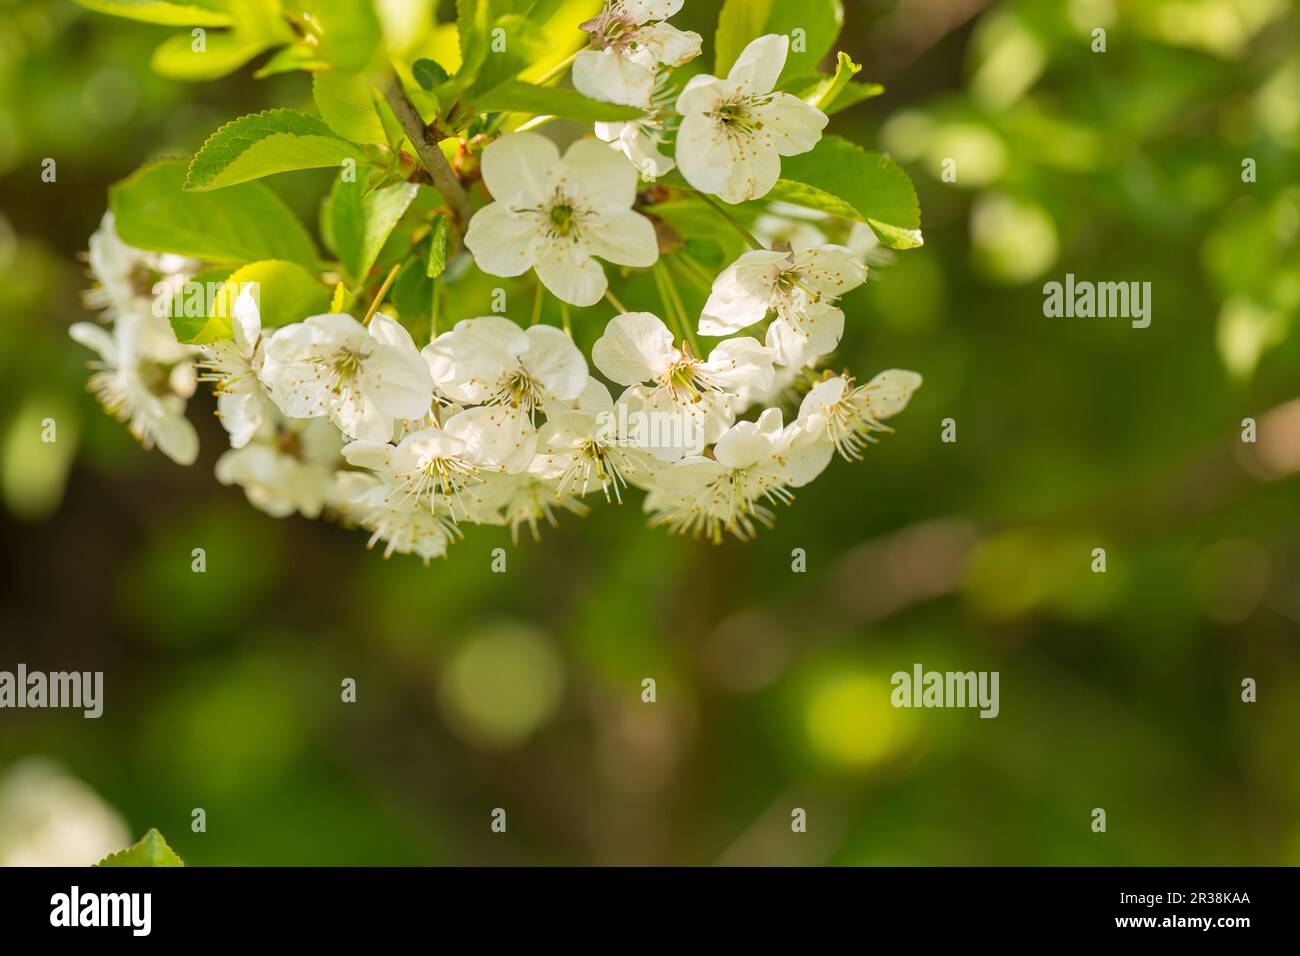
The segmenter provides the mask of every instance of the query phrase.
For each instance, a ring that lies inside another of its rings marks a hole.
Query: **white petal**
[[[591,254],[617,264],[636,267],[649,267],[657,261],[659,253],[657,236],[653,225],[647,217],[627,209],[602,217],[583,231],[583,241]],[[604,152],[613,152],[602,146]]]
[[[592,347],[592,360],[599,370],[609,379],[621,385],[630,386],[655,379],[667,369],[677,354],[672,333],[658,317],[646,312],[633,312],[617,316],[609,322],[604,332]]]
[[[868,384],[864,393],[867,399],[869,412],[878,421],[894,416],[905,408],[912,394],[922,383],[922,377],[916,372],[906,370],[892,369],[877,374]]]
[[[508,135],[490,144],[483,152],[481,159],[481,169],[484,180],[494,199],[512,206],[537,206],[553,193],[560,169],[559,148],[544,136],[523,132]]]
[[[519,356],[528,350],[530,343],[522,328],[504,316],[494,315],[461,320],[454,328],[450,344],[455,365],[456,380],[461,382],[473,379],[496,381],[506,368],[515,364]]]
[[[703,113],[685,113],[676,138],[675,161],[684,178],[696,189],[707,194],[718,194],[724,187],[730,175],[734,161],[733,154],[721,137],[714,119]]]
[[[517,214],[506,201],[498,201],[481,208],[471,219],[465,238],[465,243],[479,268],[488,274],[505,277],[521,275],[533,266],[544,237],[538,217],[532,214]]]
[[[537,275],[547,289],[562,300],[576,306],[585,307],[596,304],[603,297],[608,286],[607,279],[601,266],[581,247],[570,241],[552,242],[543,250],[535,267]]]
[[[670,67],[680,66],[694,59],[700,55],[703,38],[697,33],[680,30],[669,24],[660,22],[637,31],[637,40],[655,61]]]
[[[379,345],[363,364],[358,384],[368,401],[374,403],[383,413],[392,418],[413,419],[424,417],[431,407],[433,386],[431,374],[425,360],[413,347]],[[364,437],[358,433],[351,433],[356,437]]]
[[[158,448],[176,463],[187,466],[193,464],[197,457],[199,447],[198,436],[192,425],[182,414],[163,414],[154,424],[153,437]]]
[[[531,374],[539,380],[551,395],[563,401],[575,400],[583,391],[589,379],[588,368],[582,353],[565,332],[553,326],[540,325],[529,328],[526,333],[531,346],[523,359]]]
[[[731,88],[727,82],[711,75],[699,74],[689,80],[678,97],[674,107],[682,117],[714,111]]]
[[[768,34],[755,39],[746,46],[732,66],[727,80],[738,81],[743,84],[747,92],[757,94],[768,94],[774,87],[785,65],[789,46],[789,36],[782,34]]]
[[[813,305],[802,316],[802,330],[784,319],[775,320],[768,328],[766,344],[775,351],[779,364],[797,366],[805,365],[810,359],[829,353],[835,349],[842,335],[844,326],[844,313],[837,308],[823,305]]]
[[[755,109],[755,113],[760,117],[774,147],[781,155],[790,156],[807,152],[816,146],[829,120],[823,112],[795,96],[787,93],[774,93],[770,102]]]
[[[629,210],[635,199],[638,182],[638,173],[625,156],[609,149],[596,140],[584,139],[574,143],[565,154],[563,161],[563,174],[566,192],[578,205],[601,210]]]
[[[233,307],[232,333],[235,343],[244,355],[251,354],[261,333],[260,311],[257,297],[254,291],[257,287],[250,283],[241,290]]]
[[[394,450],[393,446],[385,442],[363,441],[353,441],[344,446],[341,451],[343,458],[353,466],[379,472],[389,469]]]
[[[762,197],[770,191],[780,177],[780,161],[778,152],[768,137],[758,134],[746,138],[728,139],[725,146],[730,158],[724,163],[726,170],[726,180],[716,194],[727,203],[735,204]]]
[[[218,395],[217,404],[220,421],[229,434],[231,447],[237,449],[244,447],[258,430],[263,422],[263,413],[264,399],[259,390],[238,393],[224,392]]]
[[[775,379],[773,364],[776,357],[773,350],[759,343],[757,339],[746,336],[724,340],[711,352],[705,367],[712,379],[727,388],[734,389],[745,387],[764,391],[771,388]]]
[[[572,78],[575,88],[585,96],[595,100],[637,107],[650,107],[655,75],[644,66],[613,50],[600,51],[588,49],[578,53],[572,67]]]
[[[113,335],[104,327],[94,323],[86,322],[80,322],[72,325],[69,330],[69,334],[74,340],[98,353],[103,360],[113,365],[118,364],[118,349]]]
[[[381,344],[415,351],[416,347],[413,339],[408,330],[398,322],[390,317],[380,312],[376,312],[372,317],[368,327],[371,337]]]

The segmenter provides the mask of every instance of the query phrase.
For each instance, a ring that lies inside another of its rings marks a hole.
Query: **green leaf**
[[[364,160],[364,153],[357,145],[341,138],[324,121],[289,109],[276,109],[242,117],[224,125],[210,136],[191,163],[185,188],[197,191],[216,189],[285,171],[341,165],[345,159]]]
[[[150,251],[171,252],[215,264],[240,263],[269,258],[291,260],[314,268],[317,256],[309,235],[285,204],[271,191],[260,183],[241,184],[213,193],[185,192],[186,160],[174,159],[147,165],[110,188],[110,206],[115,215],[117,230],[127,244]]]
[[[885,89],[878,84],[855,84],[850,82],[863,68],[854,62],[847,54],[840,52],[837,58],[836,70],[833,76],[818,76],[810,81],[806,79],[790,87],[800,98],[819,108],[828,115],[840,112],[857,103],[878,95]]]
[[[769,34],[784,34],[792,36],[791,48],[782,76],[794,76],[814,73],[824,57],[831,51],[843,25],[844,13],[842,0],[726,0],[720,13],[715,41],[714,75],[724,76],[748,43],[759,36]]]
[[[421,58],[414,61],[411,68],[412,76],[421,88],[427,91],[432,89],[435,85],[446,82],[450,77],[446,70],[434,60],[426,58]]]
[[[151,827],[140,840],[129,848],[107,856],[95,866],[101,867],[184,867],[183,861],[167,843],[157,829]]]
[[[202,270],[188,280],[181,292],[172,299],[169,320],[179,342],[188,343],[199,341],[213,311],[218,291],[233,271],[230,267]]]
[[[308,0],[303,5],[315,21],[314,26],[319,39],[315,47],[316,56],[322,62],[343,70],[356,72],[365,69],[378,52],[382,38],[382,30],[370,0]]]
[[[245,286],[253,284],[258,301],[260,319],[264,329],[298,322],[309,316],[325,313],[330,306],[331,290],[312,273],[296,263],[278,260],[269,260],[249,264],[234,271],[222,285],[215,296],[207,322],[193,343],[200,344],[231,337],[235,301]]]
[[[195,50],[195,40],[188,31],[171,36],[156,48],[151,59],[151,68],[162,77],[182,81],[204,81],[224,76],[238,69],[271,45],[267,39],[249,36],[237,30],[207,33],[202,48]]]
[[[431,329],[434,281],[427,276],[422,264],[422,256],[417,254],[407,259],[400,269],[391,289],[390,300],[397,313],[401,323],[418,343],[429,342]]]
[[[485,112],[523,112],[541,115],[551,115],[583,122],[631,120],[644,116],[644,112],[636,108],[592,100],[573,90],[539,86],[516,80],[508,80],[474,100],[476,109]]]
[[[322,117],[334,132],[345,139],[358,144],[386,144],[388,139],[376,108],[374,89],[364,75],[333,70],[314,73],[312,84],[314,101]]]
[[[447,260],[449,229],[450,223],[446,216],[440,215],[435,218],[430,236],[430,247],[426,267],[426,275],[430,278],[436,278],[446,269]]]
[[[235,21],[228,13],[199,6],[153,0],[74,0],[78,5],[89,10],[141,22],[174,26],[230,26]]]
[[[922,245],[919,204],[910,178],[898,164],[884,155],[868,152],[837,136],[826,136],[811,152],[782,159],[782,177],[765,198],[770,201],[783,201],[869,224],[885,245],[897,249],[913,248]]]
[[[346,182],[340,177],[336,182],[326,209],[329,236],[348,277],[357,282],[366,278],[389,236],[420,189],[417,184],[403,183],[367,191],[364,182]]]
[[[684,242],[686,252],[705,265],[716,265],[719,261],[732,262],[749,249],[738,232],[708,203],[699,199],[684,199],[655,204],[647,209],[653,216],[667,224]]]

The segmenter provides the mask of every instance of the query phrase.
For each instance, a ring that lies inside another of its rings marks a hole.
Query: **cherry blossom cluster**
[[[198,438],[184,411],[198,380],[211,384],[230,447],[215,462],[218,481],[241,487],[253,505],[273,516],[323,516],[366,529],[384,552],[440,557],[471,523],[532,532],[564,511],[584,514],[593,495],[621,503],[630,488],[641,489],[651,525],[720,541],[726,533],[748,540],[838,455],[858,460],[922,382],[915,372],[889,369],[866,382],[815,368],[839,343],[846,322],[839,298],[866,281],[869,243],[830,244],[813,220],[771,203],[754,226],[750,250],[718,271],[701,313],[676,331],[653,312],[626,310],[611,291],[602,259],[627,273],[657,266],[662,241],[644,207],[645,184],[677,168],[691,190],[731,205],[763,198],[781,177],[781,157],[807,152],[819,142],[828,117],[804,100],[773,89],[787,59],[788,37],[768,34],[749,43],[724,78],[697,74],[677,90],[671,73],[700,53],[700,37],[664,23],[682,0],[617,0],[584,26],[590,42],[572,61],[572,81],[582,95],[644,109],[640,121],[601,124],[564,150],[539,132],[505,132],[481,149],[481,177],[488,196],[466,225],[462,254],[488,276],[517,277],[532,273],[542,289],[604,326],[587,359],[568,329],[494,314],[461,318],[422,344],[377,301],[362,317],[338,310],[264,328],[257,288],[244,289],[233,304],[230,336],[201,346],[179,344],[160,304],[200,270],[200,262],[131,248],[118,237],[110,213],[90,241],[89,260],[96,283],[87,300],[105,321],[73,325],[72,337],[98,353],[89,388],[141,443],[188,465],[198,456]],[[694,344],[696,335],[717,340],[707,351]],[[681,306],[669,293],[664,314]]]

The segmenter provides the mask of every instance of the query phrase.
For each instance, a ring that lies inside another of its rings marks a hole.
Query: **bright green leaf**
[[[172,298],[169,319],[178,341],[185,343],[205,341],[203,337],[215,304],[218,291],[233,270],[228,267],[200,271],[187,282],[179,294]]]
[[[340,178],[336,182],[327,205],[325,215],[328,222],[328,232],[337,255],[348,276],[358,283],[366,278],[389,236],[419,190],[418,184],[402,183],[368,191],[363,182],[347,182]]]
[[[149,164],[110,188],[110,206],[115,215],[117,230],[126,243],[144,250],[175,253],[211,263],[240,263],[269,258],[289,260],[313,267],[317,257],[309,235],[285,204],[270,190],[260,183],[247,183],[208,193],[187,192],[183,188],[187,162],[181,158]]]
[[[347,159],[359,161],[365,156],[356,145],[340,138],[324,121],[289,109],[276,109],[242,117],[224,125],[211,135],[191,163],[185,188],[193,190],[215,189],[291,170],[337,166]]]
[[[783,76],[794,76],[813,73],[833,47],[843,24],[844,14],[842,0],[726,0],[720,13],[715,42],[715,75],[724,76],[748,43],[759,36],[769,34],[790,34],[792,41]]]
[[[840,112],[857,103],[883,93],[883,87],[877,84],[855,84],[850,82],[863,68],[854,62],[847,54],[840,52],[837,58],[836,70],[833,76],[821,76],[810,82],[805,82],[792,88],[796,95],[830,115]]]
[[[234,21],[230,15],[224,12],[199,6],[155,0],[74,0],[79,5],[90,10],[141,22],[174,26],[231,26]]]
[[[449,78],[447,71],[438,63],[434,60],[426,58],[421,58],[414,61],[411,68],[412,76],[420,87],[427,91],[432,89],[435,85],[446,82]]]
[[[267,40],[248,36],[237,30],[212,32],[207,34],[200,49],[195,50],[195,40],[188,31],[171,36],[156,48],[151,59],[151,67],[156,73],[167,78],[182,81],[206,81],[224,76],[238,69],[271,45]]]
[[[96,865],[100,867],[183,867],[183,861],[167,843],[157,829],[151,828],[138,842],[129,848],[107,856]]]
[[[446,216],[440,215],[435,218],[430,236],[430,247],[426,267],[426,273],[429,278],[436,278],[446,269],[450,223]]]
[[[563,118],[584,122],[631,120],[645,115],[642,111],[633,107],[606,103],[590,99],[573,90],[533,85],[516,80],[508,80],[474,100],[476,109],[486,112],[520,112],[558,116]]]
[[[301,4],[313,17],[313,26],[319,37],[316,47],[316,54],[320,61],[346,71],[361,71],[367,67],[379,49],[382,39],[382,30],[370,0],[306,0]]]
[[[906,172],[892,159],[877,153],[870,153],[837,136],[826,136],[811,152],[782,159],[782,177],[765,199],[785,201],[870,225],[885,245],[898,250],[922,245],[919,204],[912,183]]]
[[[309,316],[323,314],[330,306],[331,290],[312,273],[293,262],[271,260],[248,264],[234,271],[218,290],[206,325],[194,342],[200,344],[230,337],[235,304],[240,293],[246,285],[254,284],[263,328],[273,328],[300,321]]]
[[[387,144],[384,127],[376,109],[374,89],[364,75],[331,70],[313,73],[313,98],[322,117],[335,133],[352,142],[363,144]]]

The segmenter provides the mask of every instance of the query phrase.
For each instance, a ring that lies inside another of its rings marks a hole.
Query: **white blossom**
[[[571,493],[583,498],[592,489],[599,486],[608,500],[622,501],[622,490],[630,483],[642,483],[649,479],[654,470],[650,456],[629,444],[625,436],[620,434],[620,418],[608,389],[593,378],[572,410],[556,410],[538,432],[537,455],[528,471],[543,477],[556,479],[558,495]]]
[[[335,504],[339,498],[337,470],[341,463],[342,436],[334,426],[322,419],[287,419],[272,407],[250,440],[223,453],[214,467],[220,484],[241,486],[251,504],[273,517],[282,518],[298,512],[308,518],[318,518],[325,506]]]
[[[591,37],[589,46],[577,54],[572,69],[573,84],[579,92],[592,99],[639,107],[649,106],[655,83],[656,72],[660,66],[677,67],[697,57],[701,50],[702,38],[696,33],[679,30],[664,21],[681,9],[684,0],[610,0],[598,16],[580,25]]]
[[[592,306],[606,294],[607,278],[596,257],[625,266],[648,267],[658,260],[658,246],[654,227],[647,218],[632,210],[638,183],[637,169],[623,156],[599,142],[587,139],[574,143],[561,159],[558,148],[549,140],[533,133],[515,133],[490,144],[482,154],[482,175],[495,201],[479,210],[471,221],[464,241],[479,268],[491,275],[511,277],[535,268],[540,281],[558,298],[577,306]]]
[[[347,435],[361,440],[386,441],[392,436],[396,420],[423,417],[431,407],[433,387],[429,369],[406,329],[383,313],[375,313],[368,327],[348,314],[323,314],[277,329],[266,343],[261,377],[280,411],[293,418],[327,417]]]
[[[593,362],[607,378],[629,388],[620,399],[633,413],[673,425],[645,447],[658,458],[669,461],[713,442],[734,419],[733,404],[740,387],[768,388],[774,380],[773,353],[752,337],[733,338],[720,343],[704,360],[675,345],[672,333],[659,318],[648,312],[623,313],[611,320],[592,350]]]
[[[147,313],[120,313],[111,332],[97,323],[76,323],[70,329],[71,338],[99,353],[100,361],[89,363],[94,370],[87,385],[108,412],[127,425],[132,435],[147,449],[156,446],[171,459],[182,465],[194,464],[198,453],[198,435],[184,415],[186,400],[193,392],[195,384],[194,365],[187,360],[160,361],[151,342],[163,339],[163,332],[156,325],[167,323]]]
[[[881,422],[903,411],[914,391],[922,385],[922,377],[914,371],[892,369],[880,373],[865,385],[855,387],[853,377],[845,375],[830,377],[820,382],[803,398],[796,425],[805,433],[825,438],[845,460],[860,459],[865,446],[876,441],[872,433],[893,431]]]
[[[781,410],[769,407],[755,422],[738,422],[717,440],[712,458],[699,456],[688,457],[658,472],[645,504],[653,525],[666,525],[673,533],[692,534],[719,541],[724,531],[746,541],[757,533],[757,525],[772,526],[771,504],[788,504],[794,497],[790,490],[809,483],[825,468],[831,456],[829,443],[803,440],[798,428],[783,428]]]
[[[676,162],[684,178],[700,192],[715,194],[728,203],[739,203],[768,194],[780,176],[780,157],[806,153],[816,145],[828,121],[827,115],[790,93],[772,92],[785,64],[789,43],[788,36],[771,34],[757,38],[744,49],[724,80],[707,74],[692,77],[678,98],[676,108],[683,118],[676,138]]]
[[[849,248],[827,245],[794,252],[759,250],[747,252],[718,276],[702,312],[699,333],[714,336],[731,334],[761,321],[770,311],[777,317],[769,327],[766,342],[782,365],[802,365],[812,358],[833,351],[843,334],[844,314],[835,304],[839,296],[865,282],[865,270]]]
[[[269,402],[266,390],[260,379],[263,363],[265,342],[262,336],[259,307],[251,285],[240,291],[232,309],[232,338],[219,340],[204,347],[205,358],[199,363],[204,372],[199,379],[212,383],[217,396],[217,414],[229,434],[232,448],[243,448],[259,429],[267,416]]]

